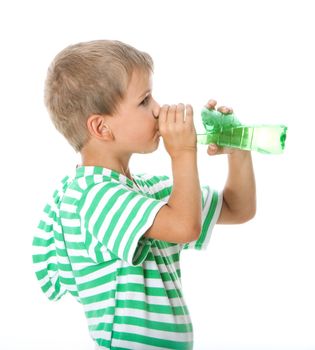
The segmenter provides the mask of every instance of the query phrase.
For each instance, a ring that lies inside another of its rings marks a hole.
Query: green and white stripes
[[[62,182],[60,187],[54,194],[52,201],[46,206],[33,241],[34,252],[33,259],[37,277],[43,291],[50,300],[58,300],[67,290],[83,305],[90,333],[100,349],[192,349],[193,339],[192,325],[182,293],[179,259],[182,248],[204,249],[208,244],[212,229],[220,212],[221,204],[221,195],[212,191],[206,186],[202,187],[203,228],[198,240],[185,245],[176,244],[143,238],[144,234],[151,225],[160,208],[167,203],[172,190],[172,183],[167,176],[151,176],[143,174],[134,177],[140,191],[129,178],[111,170],[99,167],[78,167],[73,178],[66,177]]]

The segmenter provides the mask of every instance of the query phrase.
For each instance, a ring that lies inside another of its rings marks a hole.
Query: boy
[[[235,150],[222,150],[213,145],[208,148],[209,155],[228,152],[229,174],[222,196],[207,186],[200,187],[197,165],[197,148],[192,106],[180,104],[160,107],[152,95],[152,79],[153,64],[150,56],[118,41],[99,40],[70,46],[58,54],[49,69],[45,89],[45,103],[56,127],[82,157],[82,163],[71,176],[63,179],[61,185],[45,209],[33,242],[34,250],[33,260],[42,289],[51,300],[57,300],[66,292],[71,293],[83,305],[90,332],[99,349],[192,349],[193,343],[191,320],[182,295],[180,276],[179,257],[181,250],[187,248],[206,249],[214,223],[227,224],[241,223],[253,218],[255,211],[255,184],[250,152]],[[157,149],[161,137],[171,158],[173,181],[165,176],[133,175],[128,166],[132,153],[150,153]],[[217,102],[210,100],[207,108],[215,108]]]

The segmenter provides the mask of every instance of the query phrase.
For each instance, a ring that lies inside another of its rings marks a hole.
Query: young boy
[[[160,107],[152,95],[152,80],[153,63],[149,55],[121,42],[101,40],[71,45],[58,54],[49,69],[45,89],[45,103],[55,126],[82,157],[82,163],[71,175],[64,178],[45,209],[33,242],[34,250],[33,260],[41,287],[50,300],[57,300],[68,291],[83,305],[91,336],[99,349],[193,349],[193,337],[191,321],[182,293],[179,259],[181,250],[187,248],[206,249],[214,224],[230,224],[243,223],[255,215],[255,183],[250,152],[219,148],[213,145],[208,148],[208,154],[228,153],[229,172],[223,194],[212,190],[207,186],[200,187],[197,165],[197,148],[192,106],[182,104]],[[173,178],[145,174],[135,175],[129,169],[129,161],[132,153],[152,153],[158,148],[160,136],[171,158]],[[207,108],[215,108],[217,102],[210,100]],[[231,112],[226,108],[222,108],[222,112]]]

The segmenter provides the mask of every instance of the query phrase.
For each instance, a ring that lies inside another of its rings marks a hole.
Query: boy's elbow
[[[255,217],[256,213],[256,199],[252,204],[249,210],[247,222],[248,221],[252,220]]]
[[[194,241],[196,241],[199,237],[202,229],[201,224],[195,224],[197,225],[189,226],[183,226],[182,231],[181,229],[182,234],[183,232],[186,233],[179,236],[182,238],[180,238],[178,243],[188,243]]]
[[[202,228],[201,224],[199,224],[195,226],[192,230],[191,240],[189,241],[195,241],[199,238]]]
[[[252,211],[251,214],[250,218],[248,219],[251,220],[256,216],[256,206],[255,206]]]
[[[202,228],[201,220],[197,223],[194,224],[196,225],[193,225],[190,231],[191,233],[189,239],[189,241],[195,241],[199,238]]]
[[[251,220],[255,217],[256,213],[256,205],[255,205],[243,212],[238,215],[237,222],[238,224],[242,224],[247,222]]]

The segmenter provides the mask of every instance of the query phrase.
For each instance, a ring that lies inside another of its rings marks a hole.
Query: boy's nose
[[[154,117],[156,119],[158,119],[159,118],[160,108],[159,104],[157,102],[152,111],[153,118]]]
[[[152,114],[155,119],[158,119],[159,117],[159,115],[157,115],[159,114],[155,115],[155,111],[152,110]]]

